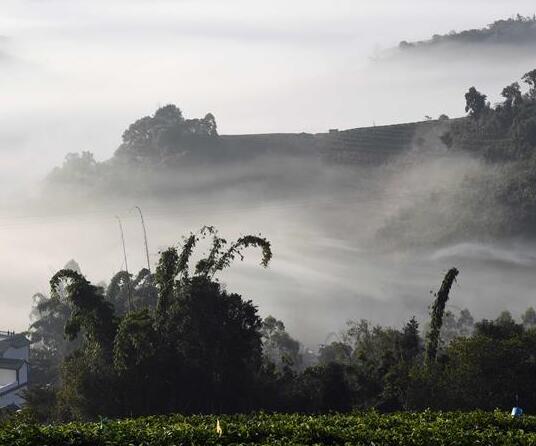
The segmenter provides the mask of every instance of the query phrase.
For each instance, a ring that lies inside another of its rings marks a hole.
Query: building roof
[[[16,359],[0,358],[0,369],[17,370],[18,370],[24,365],[25,361],[20,359]]]
[[[22,334],[16,334],[0,339],[0,355],[2,354],[10,348],[14,348],[16,349],[24,347],[30,344],[29,340]]]

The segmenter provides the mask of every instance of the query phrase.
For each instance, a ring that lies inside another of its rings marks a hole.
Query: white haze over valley
[[[0,83],[2,106],[0,118],[0,329],[27,329],[33,293],[48,292],[48,279],[73,257],[92,282],[106,281],[124,267],[116,215],[123,219],[130,270],[134,272],[145,266],[142,230],[133,206],[142,206],[148,229],[152,268],[156,265],[159,251],[181,241],[181,236],[206,224],[215,225],[228,240],[246,233],[261,233],[273,242],[274,259],[267,271],[258,266],[259,254],[252,250],[244,263],[237,263],[220,278],[229,288],[253,300],[263,316],[271,314],[284,321],[291,334],[313,347],[323,342],[328,333],[342,329],[346,320],[363,318],[398,326],[414,314],[423,321],[431,301],[430,290],[436,290],[448,268],[455,265],[462,272],[452,294],[452,307],[468,307],[476,317],[493,317],[506,308],[519,315],[534,299],[536,258],[535,245],[522,239],[486,243],[473,241],[411,250],[385,249],[375,245],[375,235],[398,210],[415,202],[431,190],[456,189],[464,175],[485,172],[486,167],[463,155],[443,154],[441,146],[418,149],[379,169],[310,167],[309,189],[263,199],[263,190],[250,191],[241,181],[220,191],[213,187],[190,196],[95,201],[70,209],[58,203],[59,197],[40,195],[43,177],[69,153],[90,149],[99,161],[110,158],[129,124],[168,103],[176,103],[188,118],[214,113],[220,134],[287,132],[324,132],[331,128],[349,128],[423,120],[424,115],[463,116],[463,94],[473,84],[495,101],[502,88],[536,66],[536,50],[488,49],[477,54],[460,49],[455,60],[441,57],[390,57],[390,50],[402,40],[422,40],[451,31],[482,27],[497,19],[536,12],[534,1],[478,1],[466,2],[434,0],[407,2],[391,1],[155,1],[3,0],[0,5]],[[210,182],[218,175],[227,180],[236,174],[217,170],[192,173],[191,181]]]

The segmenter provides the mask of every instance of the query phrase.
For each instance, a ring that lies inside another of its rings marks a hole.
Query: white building
[[[7,407],[21,407],[24,403],[21,393],[27,388],[28,378],[29,340],[23,335],[12,332],[0,331],[0,408]]]

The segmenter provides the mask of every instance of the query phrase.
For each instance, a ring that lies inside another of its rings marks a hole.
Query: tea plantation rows
[[[507,413],[498,412],[444,413],[426,411],[421,413],[407,413],[383,415],[374,412],[358,413],[351,415],[324,415],[318,416],[269,414],[227,416],[219,417],[221,432],[216,432],[217,416],[160,416],[112,421],[108,420],[92,423],[72,423],[60,425],[40,425],[14,420],[0,426],[0,444],[13,446],[94,445],[100,446],[141,445],[169,446],[176,445],[378,445],[536,445],[536,417],[527,416],[513,420]]]

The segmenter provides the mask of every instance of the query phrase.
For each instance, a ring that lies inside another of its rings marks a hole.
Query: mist
[[[13,208],[0,227],[0,243],[5,247],[0,266],[4,272],[0,287],[4,315],[9,313],[9,328],[25,329],[33,292],[47,292],[49,277],[73,257],[91,281],[98,284],[124,268],[120,235],[116,215],[124,222],[129,269],[134,273],[146,265],[142,229],[134,205],[143,208],[148,231],[151,266],[155,268],[160,250],[181,243],[181,237],[206,225],[215,225],[228,240],[249,233],[266,235],[273,244],[274,258],[268,269],[261,268],[258,252],[248,250],[245,262],[237,262],[219,278],[230,289],[252,299],[263,317],[272,314],[285,321],[289,331],[307,345],[318,348],[329,333],[340,331],[348,319],[368,319],[376,323],[399,326],[413,315],[424,322],[432,297],[429,292],[437,289],[446,270],[454,264],[462,271],[452,295],[453,311],[467,306],[477,317],[493,317],[506,307],[515,314],[520,313],[531,303],[534,281],[532,272],[536,263],[532,242],[517,240],[490,240],[442,237],[451,232],[451,221],[439,219],[432,209],[414,215],[415,232],[396,231],[396,238],[389,237],[390,226],[408,210],[418,206],[433,193],[446,195],[440,206],[441,214],[463,215],[461,204],[452,198],[456,192],[463,192],[463,177],[480,178],[490,174],[490,167],[466,154],[450,152],[438,142],[418,145],[378,166],[334,165],[312,157],[262,156],[234,166],[209,165],[177,170],[167,176],[162,174],[137,176],[134,184],[142,187],[126,195],[119,186],[102,193],[50,190]]]
[[[424,116],[462,116],[465,90],[473,84],[496,100],[502,88],[531,68],[536,50],[448,48],[437,54],[401,55],[393,50],[401,40],[425,39],[435,33],[484,25],[500,17],[533,12],[530,2],[473,2],[462,17],[445,2],[414,2],[420,12],[411,18],[397,2],[319,2],[305,9],[302,2],[281,9],[261,1],[258,9],[239,1],[224,6],[208,0],[201,9],[193,2],[132,2],[125,16],[124,2],[94,2],[91,13],[82,2],[46,1],[5,2],[0,41],[0,72],[5,106],[0,114],[0,200],[2,204],[0,227],[0,329],[26,330],[33,293],[48,291],[48,279],[70,259],[75,259],[89,279],[98,284],[125,267],[116,215],[123,220],[130,271],[135,272],[145,266],[143,235],[134,206],[142,207],[148,230],[151,265],[154,269],[159,252],[204,225],[215,225],[228,240],[246,233],[261,233],[273,242],[274,260],[266,271],[259,266],[258,254],[253,251],[220,277],[229,289],[252,299],[263,316],[271,314],[284,321],[290,333],[308,345],[319,346],[329,333],[342,329],[347,319],[365,319],[397,327],[414,315],[421,321],[427,317],[431,289],[436,291],[447,268],[457,266],[461,272],[452,296],[453,306],[469,308],[476,317],[493,317],[506,307],[516,315],[532,303],[535,265],[534,240],[460,236],[451,230],[458,221],[475,217],[458,197],[466,192],[464,178],[482,181],[498,172],[469,154],[448,151],[435,135],[419,135],[410,149],[378,165],[335,165],[315,155],[270,153],[233,163],[208,163],[156,174],[124,172],[129,182],[99,185],[93,190],[49,189],[44,178],[69,152],[91,150],[99,161],[110,159],[128,125],[163,104],[175,102],[189,115],[214,112],[220,134],[325,132],[330,128],[349,128],[424,120]],[[430,196],[442,197],[432,207]]]

